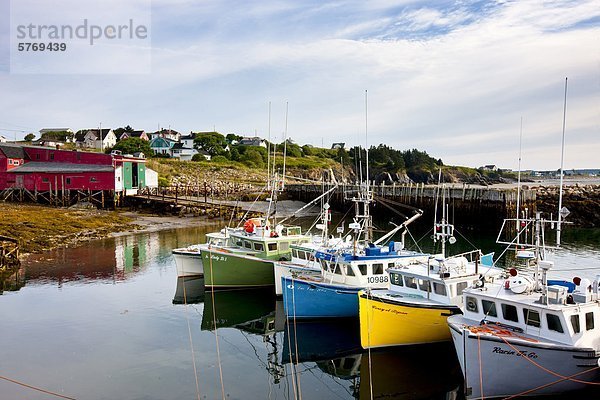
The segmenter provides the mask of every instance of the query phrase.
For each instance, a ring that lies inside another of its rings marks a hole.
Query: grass
[[[53,208],[34,205],[29,205],[5,203],[0,203],[0,231],[2,235],[20,239],[21,251],[25,253],[35,253],[92,238],[103,237],[113,232],[132,228],[132,219],[112,211]]]

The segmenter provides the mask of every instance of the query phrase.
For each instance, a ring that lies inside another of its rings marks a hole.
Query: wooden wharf
[[[446,186],[446,202],[449,207],[449,214],[452,221],[463,226],[475,227],[496,230],[500,227],[504,218],[512,218],[516,217],[517,193],[517,188],[507,187],[498,188],[492,187],[476,187],[465,184]],[[383,184],[372,186],[374,196],[424,210],[425,216],[422,220],[433,221],[433,216],[436,205],[436,199],[439,189],[438,185],[412,184]],[[309,201],[323,192],[322,185],[286,185],[286,191],[289,198],[304,201]],[[361,187],[354,185],[343,185],[338,188],[330,200],[332,207],[340,211],[345,211],[349,206],[349,202],[345,193],[352,193],[358,191]],[[521,197],[520,206],[523,211],[526,207],[530,215],[536,208],[536,190],[521,189]],[[375,217],[384,217],[389,216],[389,208],[376,205],[372,208],[372,212]],[[400,212],[409,215],[410,213],[399,208]]]

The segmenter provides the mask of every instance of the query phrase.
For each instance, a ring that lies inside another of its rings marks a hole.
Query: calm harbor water
[[[202,241],[205,233],[221,227],[215,226],[140,234],[91,242],[77,248],[62,249],[31,257],[23,266],[18,277],[9,277],[4,284],[5,290],[0,297],[0,375],[65,396],[78,399],[213,399],[224,397],[228,399],[346,399],[361,398],[438,399],[461,398],[461,372],[451,344],[361,352],[357,321],[328,321],[286,325],[282,305],[268,290],[245,290],[211,293],[205,292],[201,278],[177,279],[171,249]],[[564,237],[565,249],[556,255],[557,275],[571,276],[564,269],[579,269],[580,275],[592,278],[600,271],[600,230],[569,230]],[[0,379],[0,399],[50,399],[56,397]],[[496,236],[470,233],[464,234],[485,250],[491,248]],[[458,236],[459,242],[449,252],[455,253],[466,249],[467,241]],[[421,240],[425,251],[429,239]],[[494,247],[498,255],[503,248]]]

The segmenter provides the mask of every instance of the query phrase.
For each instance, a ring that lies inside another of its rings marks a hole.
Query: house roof
[[[0,149],[4,154],[7,158],[20,159],[24,159],[26,158],[26,154],[23,147],[18,145],[4,143],[0,143]]]
[[[134,130],[136,131],[128,132],[123,132],[126,133],[131,137],[139,137],[145,133],[145,131],[143,130]]]
[[[72,133],[72,130],[69,128],[42,128],[44,129],[40,129],[39,132],[41,134],[51,132],[67,132]]]
[[[45,162],[29,162],[12,169],[7,172],[14,173],[36,173],[45,172],[49,173],[72,172],[111,172],[115,169],[110,165],[79,164],[71,163]]]
[[[179,142],[176,142],[176,141],[169,138],[158,137],[153,139],[150,142],[150,147],[166,147],[164,146],[156,146],[156,144],[158,141],[162,141],[168,145],[170,147],[172,147]]]
[[[97,139],[98,137],[99,130],[97,129],[85,129],[87,130],[82,130],[77,132],[75,135],[76,141],[81,142],[84,140],[86,134],[91,133],[95,135]],[[102,129],[102,139],[105,139],[108,134],[113,130],[109,128],[105,129]]]
[[[184,143],[175,143],[172,148],[175,149],[188,150],[192,150],[192,148],[190,147],[186,147],[182,144]]]

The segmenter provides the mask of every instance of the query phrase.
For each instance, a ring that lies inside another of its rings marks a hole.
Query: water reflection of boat
[[[276,303],[272,288],[222,291],[205,290],[205,304],[201,326],[201,330],[213,330],[216,328],[221,328],[234,327],[239,328],[243,326],[249,327],[249,323],[253,321],[260,320],[271,314],[275,315],[275,307]]]
[[[359,399],[379,399],[383,398],[406,399],[456,399],[462,379],[459,366],[450,343],[442,343],[404,347],[379,351],[372,351],[369,358],[368,353],[364,353],[361,360]]]
[[[363,352],[360,345],[359,322],[355,319],[340,319],[338,320],[328,320],[293,322],[293,320],[288,320],[289,325],[284,328],[283,362],[288,363],[291,359],[294,363],[298,362],[330,360],[353,354],[357,354]]]
[[[175,294],[173,300],[173,304],[194,304],[203,302],[205,297],[205,293],[204,278],[200,276],[194,276],[192,277],[181,277],[177,279],[177,285]]]

